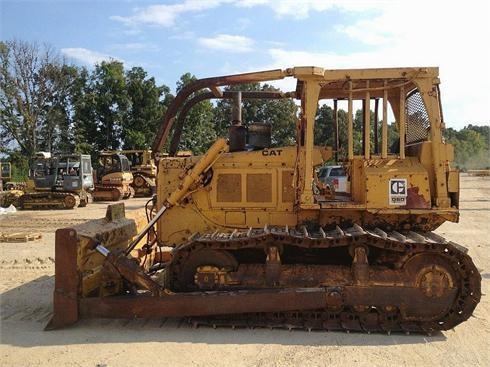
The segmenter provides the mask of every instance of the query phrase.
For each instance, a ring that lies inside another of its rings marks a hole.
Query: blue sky
[[[71,62],[91,68],[95,63],[112,58],[124,62],[125,67],[141,66],[161,84],[165,84],[173,90],[181,75],[189,71],[199,78],[234,73],[304,65],[314,65],[330,69],[343,68],[417,66],[439,66],[445,118],[447,126],[459,129],[469,123],[481,125],[490,124],[490,2],[486,0],[448,1],[413,0],[409,1],[313,0],[193,0],[143,1],[138,0],[102,1],[89,0],[67,1],[53,0],[21,1],[0,0],[0,36],[2,40],[17,39],[51,45]],[[284,89],[294,89],[290,84],[277,85]]]

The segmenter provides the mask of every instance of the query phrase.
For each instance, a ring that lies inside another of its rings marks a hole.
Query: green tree
[[[468,129],[472,130],[480,134],[483,139],[484,143],[484,148],[485,146],[487,150],[490,148],[490,126],[487,125],[483,126],[478,126],[470,124],[469,124],[467,128]]]
[[[315,123],[315,144],[335,147],[334,136],[334,111],[332,107],[325,104],[318,107]],[[347,156],[348,144],[348,112],[342,109],[338,109],[339,148],[338,153],[339,161],[345,160]],[[357,109],[353,117],[353,132],[354,154],[359,155],[364,155],[362,147],[363,133],[363,114],[361,109]],[[395,122],[388,124],[387,144],[389,152],[391,147],[397,145],[398,137],[398,131]],[[374,141],[374,131],[375,127],[374,120],[374,112],[371,110],[371,130],[370,135],[371,149],[371,153],[375,152]],[[381,145],[382,123],[378,120],[378,149],[381,153]]]
[[[293,101],[289,99],[242,99],[242,124],[246,125],[252,122],[258,122],[269,123],[271,126],[271,138],[272,146],[285,146],[295,144],[296,138],[296,120],[297,108]],[[234,102],[230,100],[224,99],[217,102],[215,110],[215,125],[216,133],[220,136],[226,136],[232,119],[232,107]],[[278,92],[278,89],[268,84],[250,83],[247,84],[235,85],[225,88],[226,91],[263,91]]]
[[[147,73],[140,67],[135,67],[126,72],[126,84],[127,94],[129,101],[129,106],[127,110],[123,125],[122,136],[124,143],[124,149],[142,149],[147,148],[152,145],[154,139],[171,97],[169,88],[165,85],[157,86],[153,77],[148,78]]]
[[[320,145],[333,147],[335,146],[334,119],[334,112],[333,108],[325,104],[323,104],[318,108],[315,120],[315,129],[314,133],[315,137],[315,145]],[[339,147],[338,154],[339,160],[343,160],[347,158],[348,142],[348,113],[342,109],[338,109],[337,113],[338,115]],[[353,118],[353,132],[354,154],[362,154],[362,120],[363,122],[362,110],[357,110]]]
[[[126,87],[126,82],[123,64],[118,61],[112,61],[106,62],[104,61],[96,66],[91,74],[82,73],[82,82],[85,81],[82,90],[76,98],[75,109],[75,123],[77,130],[77,148],[85,150],[87,147],[86,142],[91,144],[91,150],[95,152],[105,149],[120,149],[122,146],[124,120],[127,115],[127,111],[130,104]],[[80,135],[82,132],[85,137],[85,142],[80,141]]]
[[[46,75],[46,79],[52,82],[54,93],[48,96],[45,106],[45,117],[42,127],[43,134],[39,138],[40,145],[44,150],[52,152],[56,151],[65,152],[72,152],[74,149],[74,140],[72,119],[73,115],[73,96],[78,83],[80,69],[74,66],[64,65],[57,67],[50,64],[43,71]]]
[[[334,112],[332,108],[325,104],[318,107],[317,114],[315,119],[314,136],[314,144],[322,146],[334,146]]]
[[[490,167],[490,150],[489,146],[490,132],[490,127],[486,126],[478,126],[468,125],[468,126],[459,131],[449,128],[445,130],[444,135],[448,142],[454,146],[455,150],[455,165],[461,169],[481,169]]]
[[[315,145],[335,147],[334,116],[334,112],[333,108],[325,104],[318,107],[315,123],[314,141]],[[347,156],[348,141],[347,124],[348,115],[346,111],[342,109],[338,109],[337,113],[338,115],[338,130],[339,134],[338,141],[339,142],[337,155],[339,161],[345,160]]]
[[[190,150],[195,154],[201,154],[205,152],[216,139],[216,133],[214,127],[214,113],[212,104],[208,99],[193,106],[190,110],[185,118],[182,134],[179,146],[179,150]],[[193,81],[197,78],[189,73],[184,73],[177,83],[177,92],[179,92],[184,86]],[[193,93],[190,97],[196,96]]]
[[[73,110],[72,137],[75,152],[86,154],[91,154],[93,151],[93,145],[89,133],[92,129],[90,124],[91,120],[95,124],[96,119],[92,101],[87,96],[89,73],[86,68],[79,69],[79,74],[77,79],[72,87],[72,92],[71,96],[73,105]]]
[[[27,180],[29,172],[29,161],[30,161],[29,157],[23,154],[18,150],[14,150],[9,153],[8,157],[5,161],[11,162],[11,181],[17,181],[19,182]]]
[[[76,69],[65,64],[64,60],[49,46],[40,47],[36,44],[14,40],[0,43],[0,144],[3,150],[20,149],[20,153],[30,158],[36,151],[43,150],[51,151],[61,149],[63,140],[69,128],[70,118],[70,109],[68,101],[71,85],[76,77]]]

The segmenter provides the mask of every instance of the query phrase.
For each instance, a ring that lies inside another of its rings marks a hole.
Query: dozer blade
[[[126,248],[136,234],[138,227],[144,226],[147,218],[137,216],[131,219],[125,218],[124,203],[118,203],[108,206],[105,218],[94,220],[69,228],[57,229],[55,240],[55,287],[53,301],[53,316],[45,330],[60,328],[75,323],[79,317],[79,299],[95,292],[101,284],[101,271],[104,260],[94,249],[97,243],[103,242],[106,247],[112,251],[122,250]]]
[[[135,242],[143,239],[136,235],[137,220],[124,218],[124,203],[109,206],[106,218],[92,221],[72,228],[59,229],[56,233],[56,254],[54,304],[54,315],[45,330],[50,330],[68,326],[76,322],[80,317],[131,318],[193,317],[261,313],[305,312],[319,310],[329,310],[334,313],[344,305],[374,305],[379,309],[390,307],[394,304],[399,305],[404,315],[410,320],[410,315],[419,315],[422,308],[430,321],[434,315],[447,311],[446,306],[451,305],[456,295],[456,289],[449,290],[442,296],[428,302],[419,288],[414,287],[345,285],[302,288],[298,287],[227,291],[202,291],[174,293],[160,286],[149,277],[134,259],[127,258],[125,253]],[[359,320],[346,318],[339,321],[339,328],[349,330],[362,330]],[[142,291],[129,293],[120,291],[123,278],[127,282],[138,285]],[[383,326],[378,316],[367,328],[372,331],[381,330]],[[334,328],[323,319],[321,327]],[[119,275],[112,278],[105,276],[112,271]],[[399,326],[390,326],[390,330],[400,330]],[[415,326],[411,330],[422,330]],[[429,332],[436,329],[431,326]]]

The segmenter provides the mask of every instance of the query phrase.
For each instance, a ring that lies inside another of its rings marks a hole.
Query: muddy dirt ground
[[[48,332],[42,331],[52,313],[52,296],[54,284],[54,230],[103,216],[107,204],[97,203],[76,210],[26,211],[0,215],[0,233],[29,232],[42,234],[42,239],[20,243],[0,243],[0,366],[153,366],[325,366],[329,365],[388,366],[490,366],[490,303],[489,299],[490,285],[490,177],[462,177],[461,183],[461,219],[459,224],[446,223],[435,232],[469,248],[469,253],[482,275],[482,299],[471,319],[452,330],[433,335],[371,334],[336,332],[314,332],[260,329],[192,328],[181,319],[147,320],[82,320],[70,328]],[[132,199],[126,202],[126,210],[137,210],[143,207],[147,199]]]

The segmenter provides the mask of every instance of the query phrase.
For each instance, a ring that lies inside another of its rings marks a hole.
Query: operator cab
[[[113,154],[102,153],[99,162],[98,175],[100,178],[105,175],[112,173],[119,172],[130,172],[130,163],[128,159],[125,155],[113,153]]]

